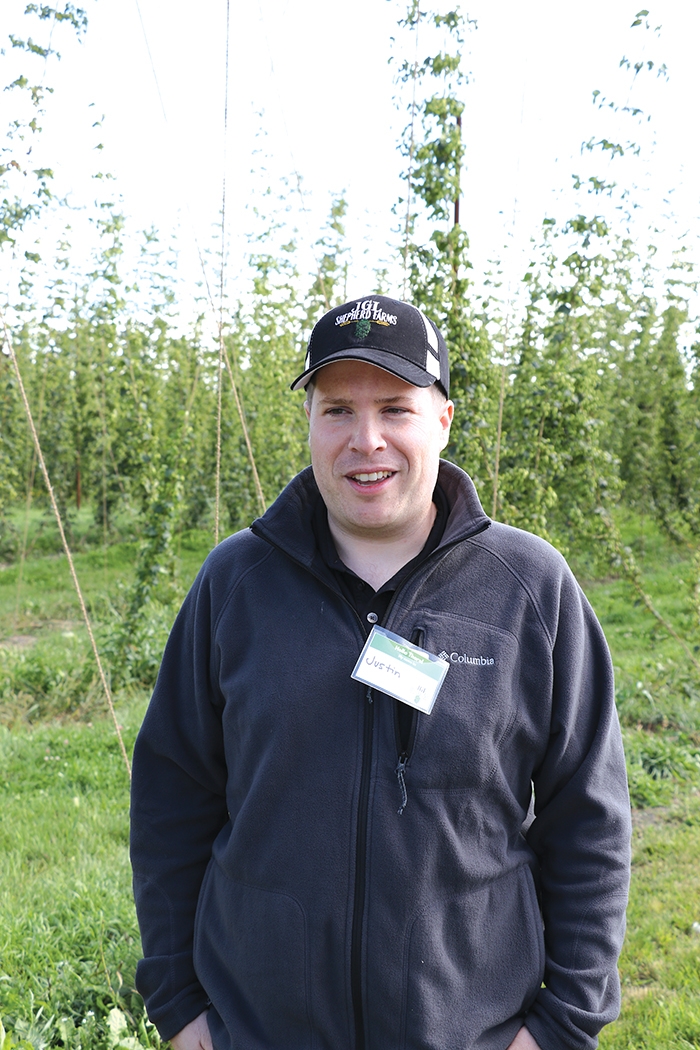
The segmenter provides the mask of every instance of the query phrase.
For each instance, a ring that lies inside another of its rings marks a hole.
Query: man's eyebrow
[[[410,402],[411,398],[411,394],[400,394],[393,396],[373,399],[375,404],[388,405]],[[348,406],[352,405],[354,401],[350,398],[334,397],[323,395],[318,399],[323,403],[329,405]]]

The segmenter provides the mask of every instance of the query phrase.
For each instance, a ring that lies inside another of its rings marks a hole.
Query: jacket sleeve
[[[136,984],[145,1001],[148,1013],[164,1040],[173,1036],[207,1007],[207,997],[198,980],[192,963],[196,904],[215,838],[227,821],[225,793],[226,774],[221,721],[222,702],[216,683],[210,593],[206,573],[202,571],[185,601],[168,640],[155,690],[135,746],[131,798],[131,852],[135,901],[141,932],[144,957],[137,967]]]
[[[631,823],[624,755],[614,699],[613,669],[605,638],[593,612],[572,576],[567,573],[562,580],[556,626],[552,631],[553,691],[549,742],[544,757],[533,776],[536,817],[526,835],[539,860],[546,957],[544,983],[525,1022],[542,1050],[589,1050],[597,1045],[597,1032],[619,1014],[620,990],[617,963],[623,940],[629,879]]]

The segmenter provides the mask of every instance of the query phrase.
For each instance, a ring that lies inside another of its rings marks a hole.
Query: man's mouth
[[[348,475],[352,480],[361,484],[375,483],[392,476],[396,472],[390,471],[374,471],[372,472],[366,472]]]

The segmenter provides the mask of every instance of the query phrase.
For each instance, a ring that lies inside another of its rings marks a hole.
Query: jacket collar
[[[262,517],[256,519],[251,526],[253,533],[286,553],[294,560],[310,569],[315,560],[317,553],[312,521],[315,505],[321,498],[311,467],[306,467],[290,482]],[[485,529],[491,521],[483,510],[471,478],[453,463],[440,459],[438,481],[446,496],[450,509],[448,520],[438,550],[465,539]]]

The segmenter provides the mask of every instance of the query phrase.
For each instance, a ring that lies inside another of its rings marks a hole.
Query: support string
[[[129,778],[131,778],[131,767],[119,724],[117,719],[111,692],[96,643],[86,605],[77,575],[71,552],[66,538],[60,513],[44,457],[24,385],[19,364],[6,323],[4,315],[0,310],[0,316],[4,337],[3,344],[10,358],[18,382],[18,386],[32,436],[37,458],[42,472],[75,588],[102,684],[116,732],[120,748]]]

